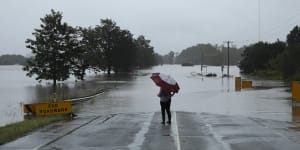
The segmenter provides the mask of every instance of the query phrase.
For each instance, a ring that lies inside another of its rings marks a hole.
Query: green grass
[[[254,76],[269,80],[283,80],[282,75],[281,73],[277,71],[267,70],[260,70],[262,71],[257,71],[253,73],[250,74],[250,76]]]
[[[66,120],[70,118],[70,116],[66,114],[67,115],[55,115],[39,117],[34,117],[26,119],[23,121],[7,125],[3,127],[0,127],[0,134],[1,132],[0,141],[0,145],[1,145],[10,141],[14,140],[27,134],[30,132],[56,121]]]
[[[19,122],[10,124],[2,127],[0,127],[0,145],[1,145],[10,141],[12,141],[29,133],[37,129],[45,126],[51,123],[64,120],[68,120],[70,119],[70,115],[69,114],[66,114],[62,115],[54,115],[35,117],[33,116],[29,118],[24,119],[24,121]],[[72,112],[76,114],[77,113],[80,111],[81,106],[79,105],[73,105],[72,108]],[[57,95],[57,99],[58,99],[62,97],[61,95]],[[52,99],[52,96],[51,98],[48,99]]]
[[[81,107],[79,103],[78,105],[73,105],[72,108],[72,113],[76,114],[77,113],[79,112]]]

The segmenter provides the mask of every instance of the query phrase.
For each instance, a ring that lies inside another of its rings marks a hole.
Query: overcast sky
[[[109,18],[113,20],[123,29],[128,29],[136,37],[143,34],[147,39],[151,40],[151,44],[156,52],[160,54],[166,54],[170,51],[180,52],[186,48],[201,43],[223,44],[223,42],[228,40],[233,41],[233,44],[239,47],[245,44],[254,43],[260,40],[272,42],[278,39],[286,41],[286,36],[293,27],[300,24],[300,0],[259,0],[229,0],[0,0],[0,55],[5,54],[20,54],[25,55],[30,53],[31,51],[25,47],[25,40],[32,37],[31,33],[33,32],[34,28],[38,28],[41,23],[40,19],[49,14],[51,9],[63,12],[63,21],[73,26],[89,27],[93,27],[100,24],[100,19]]]

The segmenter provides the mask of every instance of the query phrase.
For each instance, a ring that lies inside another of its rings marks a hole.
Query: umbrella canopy
[[[179,89],[180,89],[177,83],[171,76],[160,73],[152,73],[151,79],[153,80],[156,85],[167,91],[172,92],[178,93]]]

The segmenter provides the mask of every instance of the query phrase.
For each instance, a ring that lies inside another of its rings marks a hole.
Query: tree
[[[170,51],[167,55],[163,56],[163,60],[165,64],[173,64],[174,62],[175,53],[172,51]]]
[[[153,48],[150,44],[151,41],[146,39],[145,38],[145,37],[141,35],[135,41],[135,43],[137,47],[137,56],[136,65],[140,67],[149,67],[155,64],[155,56]]]
[[[15,64],[21,65],[25,65],[26,63],[26,58],[24,56],[20,55],[3,55],[1,56],[0,57],[0,65],[17,65]]]
[[[135,65],[136,53],[136,46],[134,42],[133,35],[127,30],[120,30],[117,35],[115,39],[114,38],[115,47],[112,51],[112,60],[113,70],[117,73],[120,71],[126,72],[130,71],[133,66]]]
[[[111,73],[113,62],[112,55],[113,50],[116,48],[116,44],[118,36],[118,34],[120,31],[120,27],[117,26],[115,22],[110,19],[101,19],[101,25],[97,25],[95,29],[97,33],[101,37],[100,42],[101,47],[103,51],[105,63],[105,65],[108,75],[112,74]]]
[[[282,59],[282,69],[281,67],[283,74],[284,78],[289,79],[287,78],[294,79],[299,79],[300,77],[300,58],[299,60],[300,54],[300,44],[297,44],[293,45],[289,45],[286,50],[283,54]]]
[[[241,55],[245,58],[240,62],[240,67],[243,71],[245,73],[251,73],[256,71],[257,70],[264,70],[268,68],[269,67],[268,63],[270,59],[270,56],[271,52],[269,49],[269,45],[268,43],[260,42],[246,48],[243,54]]]
[[[273,51],[269,54],[272,55],[269,57],[271,57],[270,61],[269,61],[271,69],[270,67],[269,69],[279,72],[283,71],[282,70],[283,65],[283,61],[284,57],[283,56],[285,52],[287,45],[286,43],[278,40],[276,42],[270,45],[270,49]]]
[[[95,29],[90,27],[88,28],[81,28],[81,26],[78,30],[81,38],[80,43],[81,55],[80,53],[81,58],[79,62],[78,63],[78,67],[77,65],[78,70],[82,70],[83,71],[79,71],[79,75],[85,76],[84,75],[86,69],[90,68],[95,70],[95,72],[100,71],[104,64],[103,55],[103,51],[101,45],[101,38],[99,33],[98,35]]]
[[[277,60],[274,60],[283,52],[286,47],[285,43],[278,40],[277,42],[273,43],[268,43],[260,42],[249,46],[245,48],[245,50],[242,55],[244,59],[240,62],[240,66],[241,70],[245,73],[252,73],[259,70],[275,70],[276,68],[275,63],[277,66],[278,62]]]
[[[163,56],[159,55],[158,53],[154,53],[154,65],[162,65],[163,63]]]
[[[299,79],[300,77],[300,58],[299,60],[300,54],[300,28],[297,26],[295,26],[290,32],[287,36],[287,46],[286,50],[282,53],[281,60],[281,69],[283,73],[284,78]]]
[[[32,33],[35,38],[26,40],[27,45],[26,47],[32,50],[33,57],[23,69],[28,72],[27,76],[31,77],[36,74],[36,80],[53,80],[53,90],[55,95],[56,89],[56,81],[63,81],[69,78],[69,77],[72,72],[72,66],[78,59],[78,53],[79,47],[77,34],[75,29],[70,26],[66,23],[62,23],[62,13],[51,10],[51,14],[47,14],[45,17],[40,19],[42,23],[40,26],[41,28],[36,30]]]
[[[187,49],[182,50],[180,54],[176,56],[176,63],[182,64],[183,63],[189,63],[207,65],[222,65],[227,64],[227,48],[223,47],[219,47],[218,45],[204,44],[198,44],[196,45],[191,47],[185,48]],[[233,47],[234,48],[230,48],[229,52],[230,58],[230,65],[237,65],[238,63],[241,59],[241,55],[242,49],[238,49]]]
[[[133,35],[127,30],[123,30],[118,26],[117,26],[115,22],[110,19],[102,19],[101,21],[101,25],[96,26],[95,30],[97,35],[99,45],[100,45],[103,56],[104,64],[105,67],[102,69],[107,70],[109,76],[110,75],[112,69],[116,74],[120,71],[124,71],[126,72],[130,70],[134,64],[136,56],[136,47],[134,42]]]
[[[287,43],[290,47],[290,45],[300,44],[300,27],[296,26],[290,31],[290,32],[287,36]]]

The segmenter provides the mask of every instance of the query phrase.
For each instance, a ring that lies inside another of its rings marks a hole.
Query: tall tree
[[[175,53],[172,51],[170,51],[167,55],[163,56],[163,60],[165,64],[173,64],[174,62]]]
[[[163,60],[163,56],[159,55],[161,54],[155,53],[154,54],[154,65],[162,65],[164,63]]]
[[[145,38],[145,37],[141,35],[135,41],[137,48],[137,58],[136,62],[137,66],[142,67],[149,67],[155,64],[155,58],[154,49],[150,44],[151,41],[146,39]]]
[[[103,61],[103,51],[101,45],[101,38],[99,33],[98,35],[96,31],[94,28],[88,27],[90,28],[79,28],[80,37],[81,37],[80,43],[81,55],[80,53],[81,58],[79,62],[78,64],[77,62],[78,67],[76,67],[80,75],[84,76],[85,75],[84,73],[86,69],[90,68],[95,70],[95,72],[100,71],[103,66],[104,62]]]
[[[100,36],[101,37],[100,44],[103,50],[104,57],[105,61],[105,64],[108,75],[112,74],[111,73],[113,62],[112,57],[113,53],[112,55],[113,50],[116,48],[116,43],[118,36],[119,31],[120,33],[120,27],[117,26],[115,22],[110,19],[101,19],[101,25],[97,25],[95,28],[95,29]]]
[[[290,32],[287,36],[287,44],[290,45],[300,44],[300,27],[296,26],[295,26]]]
[[[254,72],[258,70],[273,70],[275,69],[274,64],[279,64],[273,60],[284,51],[285,47],[286,47],[284,42],[278,41],[274,43],[267,43],[261,42],[251,45],[247,47],[246,48],[242,55],[243,59],[240,63],[240,68],[246,73],[250,73]]]
[[[134,43],[133,35],[127,30],[120,30],[117,35],[117,38],[115,39],[114,40],[116,46],[115,47],[112,51],[112,63],[114,71],[117,73],[120,71],[127,72],[131,70],[131,69],[134,65],[136,57],[136,47]]]
[[[75,62],[73,61],[77,59],[78,41],[76,30],[70,26],[66,23],[62,23],[62,13],[51,10],[51,13],[40,19],[42,23],[40,26],[40,29],[36,29],[32,34],[34,35],[34,39],[26,39],[27,46],[26,47],[32,50],[33,57],[23,69],[28,72],[27,76],[31,77],[36,74],[36,80],[53,80],[53,88],[54,94],[56,91],[56,82],[65,80],[69,77],[72,72],[72,66]]]
[[[269,45],[268,43],[260,42],[246,48],[243,54],[241,55],[245,58],[240,62],[240,67],[245,73],[249,73],[254,72],[257,70],[264,70],[268,68],[268,63],[270,59],[270,54]]]
[[[287,36],[287,46],[286,50],[283,54],[282,59],[282,71],[285,78],[299,79],[300,77],[300,58],[299,60],[300,54],[300,28],[297,26],[295,26],[290,32]]]

